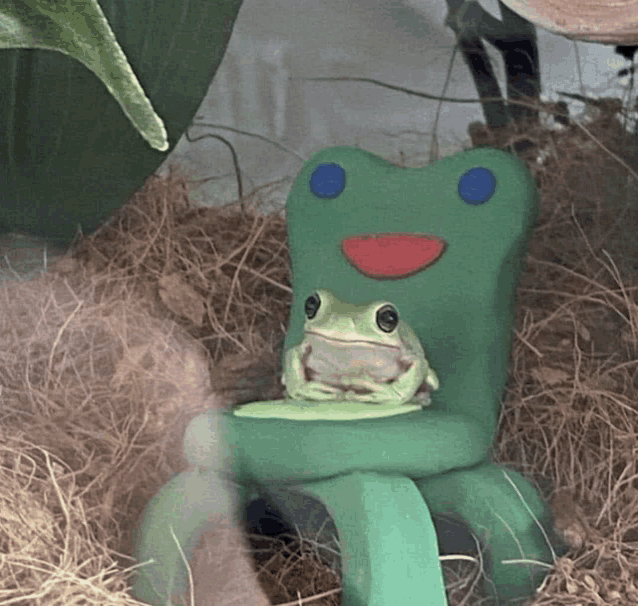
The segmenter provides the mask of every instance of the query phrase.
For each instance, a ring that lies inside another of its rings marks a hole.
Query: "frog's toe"
[[[296,395],[300,399],[305,400],[309,399],[312,400],[316,400],[339,399],[342,393],[343,392],[339,389],[324,383],[311,381],[304,384],[303,389],[300,389]]]

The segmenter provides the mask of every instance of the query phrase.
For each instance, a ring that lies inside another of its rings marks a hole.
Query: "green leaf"
[[[128,118],[152,147],[164,152],[169,146],[165,127],[142,88],[114,34],[97,0],[26,0],[20,1],[0,0],[0,48],[36,48],[59,51],[80,61],[102,81]]]
[[[165,125],[169,147],[165,152],[154,149],[132,124],[120,105],[94,71],[70,55],[47,48],[9,48],[0,52],[0,231],[19,231],[45,238],[61,246],[67,246],[80,231],[90,234],[118,209],[166,159],[194,118],[223,59],[242,0],[97,0],[145,93]],[[14,15],[18,0],[12,0],[12,12],[5,11],[0,27],[7,31],[36,31]],[[39,28],[57,26],[50,18],[40,16],[35,23]],[[8,1],[0,0],[0,10]]]

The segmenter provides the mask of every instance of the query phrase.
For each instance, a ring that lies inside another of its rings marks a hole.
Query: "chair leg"
[[[517,472],[488,463],[471,469],[452,471],[436,477],[420,480],[415,483],[434,514],[446,514],[463,519],[485,548],[487,588],[498,604],[518,603],[525,598],[532,596],[553,564],[553,555],[564,555],[563,546],[552,530],[549,511],[532,485]]]
[[[391,604],[418,604],[422,606],[448,606],[439,559],[437,539],[430,512],[415,485],[410,479],[398,476],[391,477],[370,473],[353,473],[331,479],[295,487],[295,489],[322,500],[336,524],[341,545],[343,588],[342,605],[347,606],[387,606]]]

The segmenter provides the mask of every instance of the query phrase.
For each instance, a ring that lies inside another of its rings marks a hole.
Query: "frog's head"
[[[307,298],[304,304],[305,319],[304,328],[304,333],[307,338],[314,336],[348,345],[363,344],[371,344],[399,349],[403,346],[400,315],[396,307],[392,303],[381,301],[366,305],[356,305],[339,301],[332,293],[326,290],[318,290]]]

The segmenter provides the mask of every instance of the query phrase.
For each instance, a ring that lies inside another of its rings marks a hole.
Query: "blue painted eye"
[[[496,178],[493,172],[486,168],[480,167],[475,167],[464,173],[459,180],[458,189],[459,196],[468,204],[473,205],[478,205],[483,204],[489,200],[495,192],[496,186]]]
[[[346,182],[346,174],[344,169],[339,165],[335,163],[321,164],[317,166],[313,172],[309,183],[311,191],[316,197],[323,199],[333,199],[339,196],[345,188]]]

